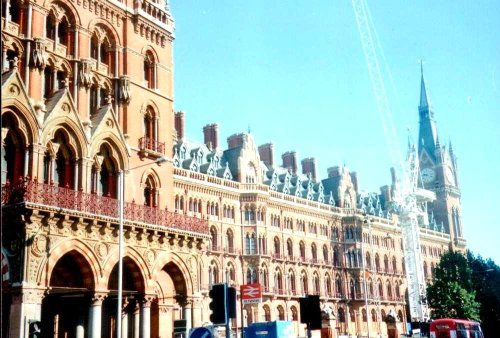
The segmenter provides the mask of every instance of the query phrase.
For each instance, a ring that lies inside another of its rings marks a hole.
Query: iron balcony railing
[[[40,183],[35,180],[24,178],[13,184],[9,182],[2,186],[2,205],[5,206],[27,202],[83,212],[95,215],[118,218],[118,208],[119,204],[117,199],[83,192],[70,189],[49,184]],[[137,204],[133,202],[124,202],[124,219],[128,221],[132,221],[161,226],[203,234],[208,234],[209,230],[207,221],[202,219],[195,218],[161,209]]]

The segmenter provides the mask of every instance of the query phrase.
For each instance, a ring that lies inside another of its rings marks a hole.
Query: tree
[[[467,258],[460,252],[449,251],[441,257],[440,263],[435,267],[435,277],[433,283],[427,286],[427,295],[429,304],[432,310],[433,317],[438,318],[450,317],[451,318],[466,318],[476,320],[480,319],[479,313],[480,303],[476,301],[476,294],[474,287],[472,276],[472,270],[469,265]]]
[[[482,328],[486,337],[494,337],[500,326],[500,267],[494,263],[491,259],[485,260],[480,256],[475,257],[470,251],[467,254],[467,258],[472,271],[472,280],[474,289],[476,293],[476,299],[480,304],[480,316],[482,324]]]

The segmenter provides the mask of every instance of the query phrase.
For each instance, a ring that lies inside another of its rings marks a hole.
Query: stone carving
[[[45,40],[41,38],[35,38],[32,43],[33,43],[32,62],[33,67],[38,68],[43,70],[45,67],[47,63],[47,54],[45,50]]]
[[[13,84],[9,87],[9,95],[14,97],[18,96],[20,92],[20,88],[17,85]]]
[[[45,294],[45,290],[43,289],[23,289],[22,293],[23,303],[34,304],[41,304],[44,296]]]
[[[95,246],[95,250],[97,254],[101,259],[105,257],[108,253],[108,246],[104,243],[100,242],[102,243],[97,243]]]
[[[153,266],[152,265],[155,259],[155,255],[154,251],[147,249],[144,252],[144,256],[146,261],[149,266]]]
[[[79,84],[87,89],[91,87],[92,84],[91,77],[92,61],[88,59],[83,59],[80,61],[79,74]]]
[[[131,98],[130,80],[128,76],[124,75],[126,76],[121,76],[119,80],[119,98],[122,103],[127,104],[130,102]]]
[[[47,248],[48,240],[46,236],[44,235],[39,235],[34,238],[32,245],[31,251],[34,255],[38,257],[42,255],[46,252]]]
[[[102,304],[104,300],[107,296],[107,293],[105,292],[96,292],[92,295],[91,300],[92,305],[102,305]]]

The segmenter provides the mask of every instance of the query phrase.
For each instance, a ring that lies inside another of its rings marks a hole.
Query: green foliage
[[[446,317],[457,318],[467,318],[475,320],[480,320],[479,312],[480,303],[476,301],[476,294],[473,281],[471,268],[466,257],[462,253],[450,251],[442,255],[440,263],[436,266],[434,282],[427,287],[427,295],[429,303],[433,311],[433,317],[440,318]]]
[[[482,327],[486,337],[493,337],[498,333],[498,329],[500,326],[500,267],[494,263],[491,259],[485,260],[480,256],[475,257],[471,252],[467,252],[467,259],[472,271],[472,280],[474,289],[476,292],[476,300],[481,304],[480,309],[480,316],[482,323]]]

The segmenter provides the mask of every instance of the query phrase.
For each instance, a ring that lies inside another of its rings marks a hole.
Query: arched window
[[[226,234],[227,240],[227,246],[228,250],[230,253],[234,253],[234,237],[233,232],[229,229],[228,229]]]
[[[389,263],[388,256],[386,255],[384,255],[384,268],[386,273],[390,272],[389,271]]]
[[[362,320],[363,322],[367,322],[367,314],[366,309],[362,309]]]
[[[380,259],[378,254],[379,253],[375,254],[375,267],[377,272],[381,271],[380,270]]]
[[[247,280],[247,284],[252,284],[257,282],[257,273],[255,268],[251,266],[247,268],[246,278]]]
[[[424,277],[427,278],[428,276],[427,262],[424,261],[423,266]]]
[[[308,294],[308,281],[307,276],[305,272],[306,271],[302,271],[301,276],[301,281],[302,293],[304,294]]]
[[[366,268],[369,270],[371,270],[371,257],[369,252],[367,252],[366,255]]]
[[[211,285],[219,283],[219,272],[218,267],[215,261],[212,261],[209,267],[209,284]]]
[[[235,274],[235,270],[234,266],[230,263],[228,263],[226,270],[226,278],[225,282],[229,284],[233,284],[235,281],[236,276]]]
[[[402,257],[402,266],[401,264],[402,268],[402,273],[403,275],[406,274],[405,261],[404,257],[403,259]]]
[[[341,280],[339,275],[336,275],[335,282],[335,290],[337,298],[339,298],[342,294],[342,287]]]
[[[117,198],[117,167],[115,163],[115,159],[111,158],[111,153],[107,145],[103,144],[101,147],[99,154],[102,159],[102,163],[95,163],[93,168],[92,179],[92,190],[93,192],[103,196],[108,196],[113,198]]]
[[[280,256],[280,241],[278,237],[275,237],[274,240],[274,251],[275,255]]]
[[[25,176],[25,165],[26,144],[19,130],[14,121],[15,120],[10,113],[4,113],[2,116],[2,128],[9,129],[4,140],[4,151],[2,151],[2,184],[5,184],[7,179],[11,183],[15,183],[21,177]],[[6,172],[5,177],[4,172]]]
[[[339,308],[338,311],[338,321],[341,323],[345,323],[346,320],[345,316],[345,312],[343,308]]]
[[[316,245],[314,242],[311,246],[311,251],[313,262],[317,262],[317,250]]]
[[[251,234],[251,235],[247,233],[246,238],[246,253],[249,254],[255,254],[256,252],[256,238],[254,233]]]
[[[54,175],[52,179],[55,185],[62,187],[74,188],[74,179],[75,157],[71,150],[67,145],[69,142],[66,137],[62,132],[58,131],[55,135],[54,141],[58,146],[58,150],[55,156],[55,171],[52,171]]]
[[[332,282],[330,276],[327,274],[325,274],[325,292],[327,296],[331,297],[332,293]]]
[[[386,286],[387,292],[387,296],[389,300],[391,300],[393,295],[392,290],[392,286],[390,282],[391,281],[387,281]]]
[[[264,288],[264,290],[269,291],[269,274],[268,270],[266,266],[262,266],[261,273],[261,281]]]
[[[397,264],[396,257],[393,256],[392,261],[392,265],[393,273],[397,273],[398,272],[397,269]]]
[[[314,286],[313,294],[318,295],[320,294],[320,286],[319,277],[316,272],[313,276],[313,288]]]
[[[381,309],[381,320],[384,321],[386,320],[386,313],[384,309]]]
[[[144,59],[144,78],[146,82],[147,87],[151,89],[157,88],[156,87],[156,61],[151,51],[147,51],[145,56]]]
[[[395,293],[398,300],[400,300],[401,296],[400,287],[401,289],[401,284],[397,282],[396,281],[395,289]]]
[[[298,321],[298,311],[296,307],[294,306],[293,305],[290,309],[292,314],[292,321]]]
[[[378,297],[381,299],[383,299],[384,296],[383,287],[382,281],[379,278],[377,281],[378,293]]]
[[[276,289],[277,287],[277,293],[282,294],[283,292],[283,280],[281,271],[278,269],[276,269],[275,272],[275,279],[274,284]]]
[[[67,17],[63,17],[60,22],[58,28],[58,43],[67,47],[68,47],[69,33],[69,24],[66,18]]]
[[[301,241],[299,244],[300,256],[303,261],[305,260],[305,246],[304,242]]]
[[[368,296],[369,298],[373,298],[373,280],[370,278],[368,281]]]
[[[53,13],[51,12],[46,18],[46,23],[45,27],[46,33],[46,37],[54,41],[56,40],[56,28],[57,24]]]
[[[291,294],[296,294],[296,284],[294,271],[290,269],[288,273],[288,284],[289,290]]]
[[[328,249],[326,245],[324,245],[323,248],[323,261],[324,259],[325,263],[328,263],[329,259],[329,254]]]
[[[285,320],[285,312],[283,307],[282,306],[278,306],[277,308],[278,314],[278,320],[283,321]]]
[[[217,251],[218,249],[218,244],[217,231],[215,227],[211,227],[210,230],[211,239],[212,243],[212,251]]]
[[[291,239],[288,239],[287,242],[287,254],[289,259],[293,259],[293,243]]]
[[[372,309],[371,312],[371,318],[372,322],[376,322],[377,321],[377,317],[375,309]]]
[[[340,258],[338,245],[334,247],[333,260],[333,265],[337,267],[341,266],[340,265]]]
[[[144,205],[151,207],[157,207],[158,205],[158,190],[155,183],[154,179],[150,174],[146,180],[145,184],[144,193]]]
[[[96,60],[97,66],[98,71],[107,75],[117,75],[115,67],[116,65],[115,59],[117,59],[118,51],[114,47],[116,46],[116,42],[112,40],[111,35],[107,27],[101,26],[95,29],[97,30],[92,36],[90,42],[90,55],[92,59]]]

